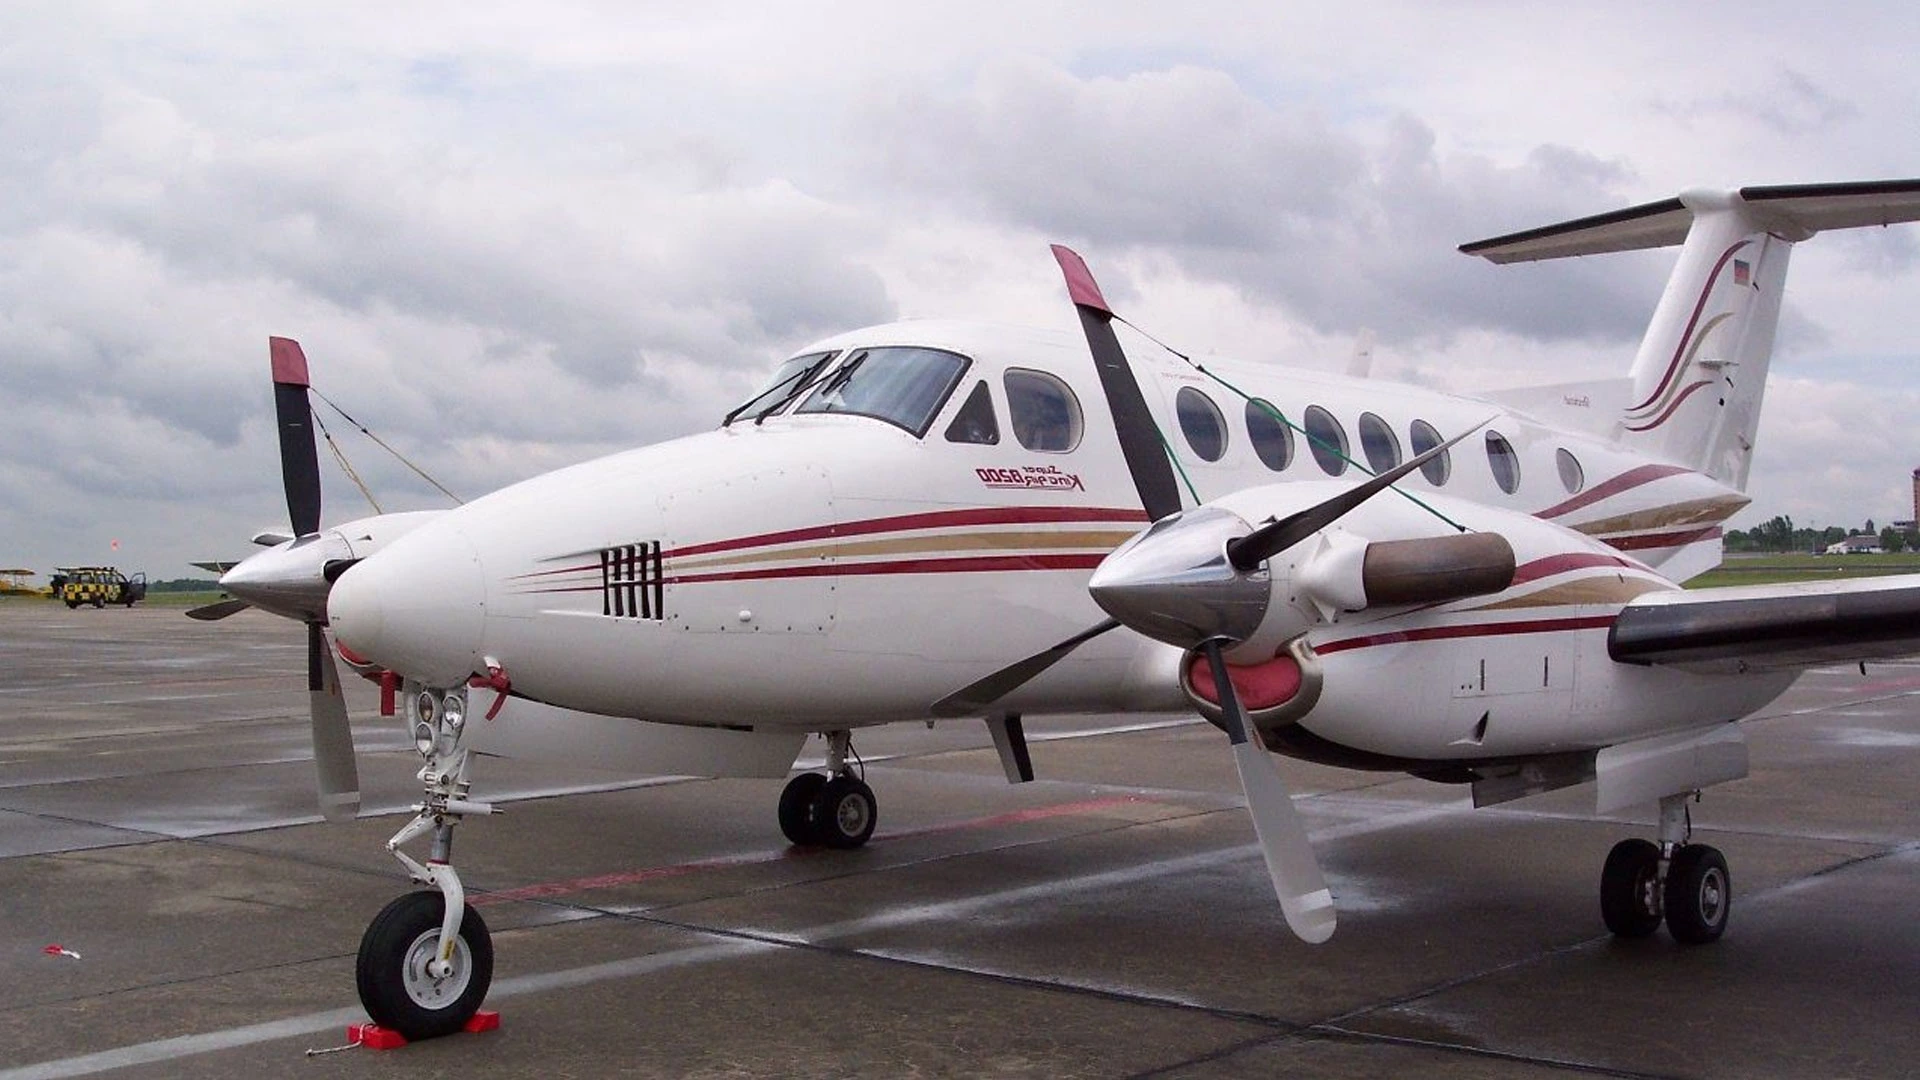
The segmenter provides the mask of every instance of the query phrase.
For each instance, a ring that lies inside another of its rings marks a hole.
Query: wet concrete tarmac
[[[508,801],[508,814],[462,827],[457,860],[495,937],[497,1030],[381,1052],[357,1049],[309,1059],[359,1017],[352,958],[367,919],[408,885],[383,846],[415,796],[416,758],[396,722],[376,717],[371,686],[350,688],[368,816],[347,826],[322,825],[312,807],[301,629],[257,612],[202,625],[166,608],[96,611],[0,600],[0,1080],[31,1076],[974,1076],[1913,1076],[1920,1043],[1920,664],[1816,671],[1748,726],[1754,775],[1710,791],[1694,815],[1698,836],[1727,853],[1737,896],[1727,938],[1709,948],[1611,940],[1599,924],[1599,865],[1616,839],[1650,832],[1651,812],[1602,820],[1581,789],[1473,812],[1456,788],[1284,762],[1340,902],[1341,928],[1329,945],[1306,947],[1287,934],[1265,880],[1222,738],[1200,723],[1092,716],[1032,722],[1037,783],[1008,787],[980,725],[900,726],[859,735],[881,803],[881,829],[862,851],[810,853],[787,849],[773,820],[777,781],[641,780],[501,761],[482,762],[475,795]]]

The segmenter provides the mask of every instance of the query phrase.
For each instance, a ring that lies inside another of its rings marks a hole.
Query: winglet
[[[1049,246],[1064,274],[1071,299],[1076,305],[1094,310],[1111,318],[1114,314],[1104,298],[1093,276],[1081,256],[1065,246],[1056,244]]]
[[[269,341],[271,366],[273,381],[277,384],[305,387],[310,386],[306,358],[298,342],[289,338],[270,336]]]

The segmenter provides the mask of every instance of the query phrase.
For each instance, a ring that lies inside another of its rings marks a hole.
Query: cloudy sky
[[[899,317],[942,316],[1073,326],[1046,242],[1075,245],[1132,318],[1189,351],[1338,369],[1364,328],[1376,335],[1375,372],[1457,391],[1623,373],[1673,257],[1668,251],[1496,269],[1455,253],[1457,243],[1705,187],[1920,176],[1920,5],[1786,3],[1595,5],[1588,15],[1534,3],[1280,3],[918,3],[516,4],[24,3],[0,8],[0,567],[112,560],[161,578],[193,575],[188,559],[244,554],[253,531],[283,521],[264,339],[278,333],[305,343],[317,388],[467,497],[563,463],[708,427],[784,354],[818,335]],[[1909,516],[1909,470],[1920,463],[1920,226],[1820,236],[1797,250],[1746,515],[1847,524]],[[339,420],[333,428],[388,510],[446,504]],[[329,521],[368,509],[325,461]]]

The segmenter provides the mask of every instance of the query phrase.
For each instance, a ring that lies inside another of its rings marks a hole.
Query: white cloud
[[[262,338],[285,333],[306,343],[317,386],[464,495],[586,456],[707,426],[784,352],[819,335],[904,314],[1071,325],[1044,242],[1075,242],[1143,325],[1194,351],[1339,367],[1361,326],[1378,333],[1376,370],[1458,389],[1623,371],[1668,265],[1661,254],[1495,269],[1454,253],[1456,243],[1670,194],[1681,186],[1867,178],[1910,171],[1916,80],[1899,49],[1861,50],[1860,40],[1909,41],[1920,24],[1910,5],[1863,5],[1844,20],[1784,2],[1744,4],[1740,20],[1664,5],[1574,12],[1519,4],[1377,4],[1303,10],[1235,4],[1028,4],[1012,19],[960,4],[636,5],[507,4],[10,8],[1,13],[0,217],[0,560],[44,566],[103,556],[106,538],[122,539],[123,561],[172,577],[282,515]],[[1777,369],[1754,477],[1757,510],[1812,520],[1892,517],[1915,449],[1898,418],[1918,384],[1909,319],[1920,235],[1910,230],[1821,238],[1798,253]],[[333,428],[388,505],[438,505],[437,495],[338,424]],[[358,513],[359,498],[329,474],[328,515]],[[1885,439],[1890,467],[1841,450],[1862,436]]]

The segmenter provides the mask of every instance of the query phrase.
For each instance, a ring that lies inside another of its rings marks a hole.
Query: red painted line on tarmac
[[[717,858],[624,871],[473,894],[467,900],[477,908],[500,903],[565,896],[591,890],[629,885],[705,871],[763,864],[816,855],[824,849],[794,847],[775,852]],[[1092,812],[1146,800],[1131,795],[1072,802],[876,835],[872,843],[985,827],[996,827]]]

